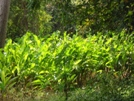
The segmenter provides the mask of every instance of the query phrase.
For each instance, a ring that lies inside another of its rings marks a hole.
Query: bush
[[[123,89],[127,84],[123,83],[126,82],[133,77],[133,66],[134,66],[133,62],[134,58],[133,45],[133,37],[130,35],[125,35],[123,30],[119,35],[115,35],[112,32],[112,37],[108,36],[109,35],[102,36],[101,33],[92,36],[90,35],[85,39],[80,36],[74,35],[73,37],[69,37],[65,32],[63,38],[59,32],[55,32],[51,37],[40,38],[35,35],[31,33],[28,33],[18,40],[18,42],[12,42],[12,40],[8,40],[6,45],[4,49],[4,55],[2,51],[0,53],[0,71],[1,75],[1,82],[0,91],[6,91],[8,85],[11,85],[10,90],[13,86],[17,87],[22,88],[28,87],[33,88],[37,88],[55,91],[64,91],[67,99],[68,95],[69,97],[68,92],[77,88],[82,88],[86,86],[90,86],[93,87],[93,94],[96,93],[98,94],[97,99],[105,95],[107,98],[101,100],[106,100],[110,98],[114,101],[116,97],[121,100],[123,99],[119,89]],[[126,89],[122,91],[126,91]],[[127,97],[131,95],[129,94]]]

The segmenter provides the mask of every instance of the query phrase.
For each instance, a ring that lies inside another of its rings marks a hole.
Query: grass
[[[73,90],[68,91],[68,99],[66,100],[64,91],[56,91],[48,89],[42,89],[31,87],[33,88],[21,87],[15,87],[11,88],[8,92],[4,97],[2,100],[0,97],[0,101],[133,101],[134,99],[134,86],[133,81],[134,83],[134,77],[132,77],[130,78],[126,80],[126,79],[119,81],[112,79],[106,79],[103,81],[99,81],[93,82],[95,83],[91,85],[90,83],[86,86],[82,88],[76,88]]]
[[[125,82],[122,82],[123,84],[112,85],[108,84],[109,86],[99,83],[94,84],[94,86],[90,86],[90,85],[86,87],[81,89],[79,88],[76,89],[68,92],[69,93],[68,100],[66,101],[133,101],[134,99],[134,84],[131,82],[126,82],[126,85]],[[65,96],[64,92],[58,91],[54,91],[48,90],[50,91],[45,90],[33,89],[27,88],[23,89],[25,88],[18,89],[12,88],[5,97],[4,99],[0,99],[2,101],[65,101]],[[113,85],[116,88],[112,88]]]

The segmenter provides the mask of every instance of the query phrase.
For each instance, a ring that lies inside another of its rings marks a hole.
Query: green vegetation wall
[[[91,31],[94,33],[95,33],[98,31],[105,31],[109,30],[114,31],[120,31],[123,29],[127,29],[128,32],[131,31],[129,32],[133,31],[134,21],[133,19],[134,15],[134,1],[132,0],[66,0],[63,2],[57,1],[57,2],[49,3],[49,13],[50,13],[52,14],[53,18],[54,26],[54,30],[60,29],[62,31],[67,30],[68,32],[72,31],[73,32],[77,31],[82,34],[85,34]],[[51,13],[50,11],[50,7],[51,9]]]
[[[38,35],[45,34],[49,33],[51,30],[51,23],[49,21],[51,20],[51,16],[45,12],[44,8],[44,4],[43,0],[19,0],[21,1],[12,0],[11,4],[10,15],[9,13],[8,30],[8,37],[13,38],[11,39],[15,39],[23,35],[28,31],[32,32]]]
[[[56,0],[50,0],[46,1],[42,0],[22,0],[20,1],[12,0],[11,5],[10,17],[9,21],[8,32],[8,37],[15,38],[19,36],[22,36],[25,32],[30,31],[39,35],[41,34],[44,35],[59,30],[62,32],[66,31],[69,33],[73,33],[77,32],[82,35],[86,35],[90,31],[94,34],[99,31],[99,32],[112,31],[122,31],[120,30],[125,29],[129,32],[133,32],[134,22],[134,1],[132,0],[66,0],[62,1]]]

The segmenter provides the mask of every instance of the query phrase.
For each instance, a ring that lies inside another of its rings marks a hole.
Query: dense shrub
[[[120,92],[124,87],[131,85],[133,87],[130,79],[134,76],[133,71],[134,64],[133,62],[134,58],[134,54],[133,49],[134,49],[133,42],[133,37],[130,35],[125,35],[124,30],[118,35],[114,35],[114,33],[110,32],[110,36],[107,35],[103,36],[99,33],[96,35],[91,36],[90,34],[86,39],[82,38],[81,36],[73,35],[73,37],[70,37],[64,33],[64,37],[60,36],[60,32],[55,32],[51,37],[40,38],[35,35],[31,33],[28,33],[18,40],[18,42],[14,42],[10,39],[8,40],[4,50],[0,52],[0,73],[1,77],[0,86],[0,90],[5,93],[14,86],[16,87],[23,88],[27,87],[44,89],[48,90],[57,91],[64,91],[68,98],[68,92],[76,88],[82,88],[88,86],[93,87],[93,93],[98,93],[100,98],[105,95],[107,98],[102,99],[102,100],[111,98],[111,95],[118,97],[122,99]],[[131,95],[131,90],[130,93],[126,98]],[[126,89],[122,91],[126,93]],[[111,100],[114,101],[116,100]]]

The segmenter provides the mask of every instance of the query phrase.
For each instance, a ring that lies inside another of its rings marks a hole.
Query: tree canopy
[[[66,31],[69,33],[73,33],[77,32],[82,35],[86,35],[87,33],[92,32],[92,34],[94,34],[99,31],[99,32],[110,31],[121,31],[122,29],[126,29],[128,33],[133,31],[134,23],[134,1],[132,0],[63,0],[65,1],[57,0],[51,0],[47,1],[41,0],[22,0],[20,1],[12,0],[11,4],[10,17],[8,23],[8,37],[10,37],[14,39],[17,37],[22,36],[25,32],[29,31],[39,35],[45,35],[55,31],[58,30],[62,32]]]

